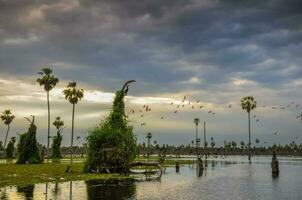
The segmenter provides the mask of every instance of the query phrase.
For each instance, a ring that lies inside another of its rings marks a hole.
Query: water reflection
[[[203,164],[207,164],[203,170],[198,170],[197,164],[184,165],[180,165],[179,173],[176,173],[175,166],[167,167],[160,181],[153,180],[145,181],[122,181],[111,180],[107,181],[93,180],[95,181],[81,181],[65,182],[61,183],[57,182],[50,182],[42,184],[29,185],[20,187],[8,187],[0,188],[0,196],[1,200],[8,199],[73,199],[125,199],[130,200],[135,199],[139,200],[182,199],[208,199],[212,200],[219,199],[262,199],[266,200],[281,199],[299,199],[302,195],[301,187],[302,183],[302,179],[297,178],[300,174],[302,170],[302,161],[298,164],[293,165],[284,163],[280,164],[280,177],[272,177],[270,162],[264,163],[254,163],[251,165],[237,161],[231,161],[209,160]]]
[[[101,199],[110,199],[115,200],[124,199],[128,199],[135,196],[136,190],[135,184],[134,181],[121,181],[123,182],[117,181],[104,181],[95,180],[91,181],[86,181],[87,191],[87,198],[88,200]]]
[[[27,185],[25,186],[17,186],[17,192],[23,195],[25,200],[30,200],[32,199],[35,186],[33,185]]]

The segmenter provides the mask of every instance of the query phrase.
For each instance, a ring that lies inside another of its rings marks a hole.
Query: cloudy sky
[[[198,117],[207,123],[208,139],[212,136],[219,146],[224,140],[247,141],[247,114],[240,109],[240,98],[251,94],[256,98],[258,105],[252,116],[252,137],[261,139],[261,144],[286,143],[291,141],[302,142],[302,125],[297,117],[302,110],[301,92],[302,82],[302,0],[161,0],[101,0],[0,0],[0,110],[11,109],[16,118],[12,125],[11,136],[24,132],[29,124],[23,118],[32,114],[37,118],[39,142],[45,143],[46,139],[47,115],[46,96],[43,90],[35,81],[38,77],[37,73],[42,67],[50,66],[61,81],[51,93],[51,111],[52,121],[57,116],[61,116],[67,126],[64,133],[64,146],[69,144],[70,133],[71,105],[65,101],[62,91],[69,81],[75,80],[81,88],[85,89],[85,98],[76,106],[76,136],[85,136],[87,131],[107,115],[110,110],[114,93],[126,80],[135,79],[136,83],[131,85],[128,98],[126,100],[127,112],[134,108],[136,114],[130,114],[130,118],[139,142],[144,141],[146,133],[150,131],[159,144],[189,144],[193,137],[195,129],[192,118]],[[143,105],[148,105],[153,109],[142,117],[139,111]],[[187,100],[175,115],[177,105],[185,95]],[[5,126],[1,124],[0,141],[4,138]],[[215,115],[209,114],[210,109]],[[272,134],[278,132],[277,137]]]

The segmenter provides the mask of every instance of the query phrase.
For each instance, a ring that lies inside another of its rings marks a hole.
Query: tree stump
[[[204,168],[204,167],[202,159],[199,157],[198,160],[198,164],[197,162],[199,170],[202,170],[203,172]]]
[[[176,173],[179,173],[180,165],[181,164],[177,161],[176,160],[175,165]]]
[[[279,165],[278,160],[277,160],[275,151],[273,151],[273,155],[271,165],[272,171],[272,175],[275,176],[279,174]]]

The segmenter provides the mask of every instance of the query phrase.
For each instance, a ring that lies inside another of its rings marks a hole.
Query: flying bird
[[[229,104],[228,107],[231,108],[232,106],[232,104]]]

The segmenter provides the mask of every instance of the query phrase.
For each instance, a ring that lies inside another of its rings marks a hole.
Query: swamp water
[[[247,158],[239,156],[234,156],[223,159],[208,160],[206,170],[199,174],[196,169],[196,165],[181,165],[179,173],[176,173],[174,167],[167,167],[160,180],[156,180],[142,181],[142,179],[134,181],[77,181],[58,183],[52,182],[40,184],[20,186],[17,187],[11,186],[0,188],[0,199],[10,199],[14,200],[23,199],[56,199],[60,200],[69,199],[78,199],[82,200],[89,199],[104,199],[108,200],[123,199],[153,200],[162,199],[175,199],[179,200],[202,199],[208,200],[223,199],[262,199],[266,200],[285,199],[302,199],[302,158],[279,157],[280,173],[278,177],[272,177],[271,172],[270,157],[254,157],[251,166],[246,162]]]

